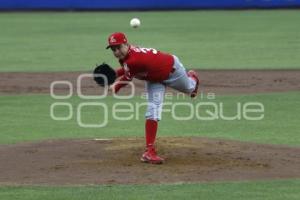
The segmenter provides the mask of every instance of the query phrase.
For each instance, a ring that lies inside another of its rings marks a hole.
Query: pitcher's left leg
[[[174,57],[174,64],[175,72],[170,75],[169,79],[165,80],[164,83],[168,86],[181,92],[188,94],[193,98],[197,95],[198,88],[199,84],[200,83],[198,74],[195,71],[191,70],[188,73],[182,63],[180,61],[175,55]]]

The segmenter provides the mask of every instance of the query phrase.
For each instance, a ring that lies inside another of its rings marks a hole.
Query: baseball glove
[[[109,64],[104,63],[103,64],[96,66],[96,67],[93,72],[93,76],[96,83],[101,86],[103,87],[109,85],[113,84],[115,82],[116,78],[116,74],[115,70],[108,65]]]

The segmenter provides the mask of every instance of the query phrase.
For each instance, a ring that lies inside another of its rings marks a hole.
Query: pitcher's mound
[[[185,137],[171,138],[158,138],[157,148],[159,155],[167,159],[163,165],[154,165],[142,163],[139,160],[144,148],[144,138],[91,139],[87,140],[54,140],[37,143],[26,143],[14,145],[0,145],[0,185],[17,185],[21,184],[40,185],[73,185],[104,184],[126,184],[188,182],[197,182],[231,180],[269,179],[278,178],[300,178],[300,148],[295,148],[272,145],[266,145],[233,141],[194,137],[190,138]]]

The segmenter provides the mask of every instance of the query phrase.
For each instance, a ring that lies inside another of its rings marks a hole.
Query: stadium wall
[[[195,9],[236,9],[259,8],[289,8],[300,7],[300,0],[0,0],[0,9],[3,10],[72,10],[162,10]]]

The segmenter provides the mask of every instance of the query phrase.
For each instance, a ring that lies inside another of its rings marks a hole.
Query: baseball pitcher
[[[187,94],[194,98],[197,94],[199,83],[199,79],[197,73],[191,70],[187,72],[185,68],[178,58],[174,55],[162,52],[152,48],[145,48],[134,46],[128,43],[125,33],[117,32],[109,35],[107,49],[111,49],[113,54],[119,61],[122,67],[115,70],[115,73],[117,80],[109,87],[112,92],[116,93],[130,81],[134,78],[145,80],[148,103],[146,114],[145,129],[146,149],[141,157],[141,161],[143,162],[155,164],[162,164],[165,160],[158,156],[155,149],[155,142],[158,125],[158,121],[160,121],[161,117],[162,108],[166,86],[176,89],[176,90]]]

